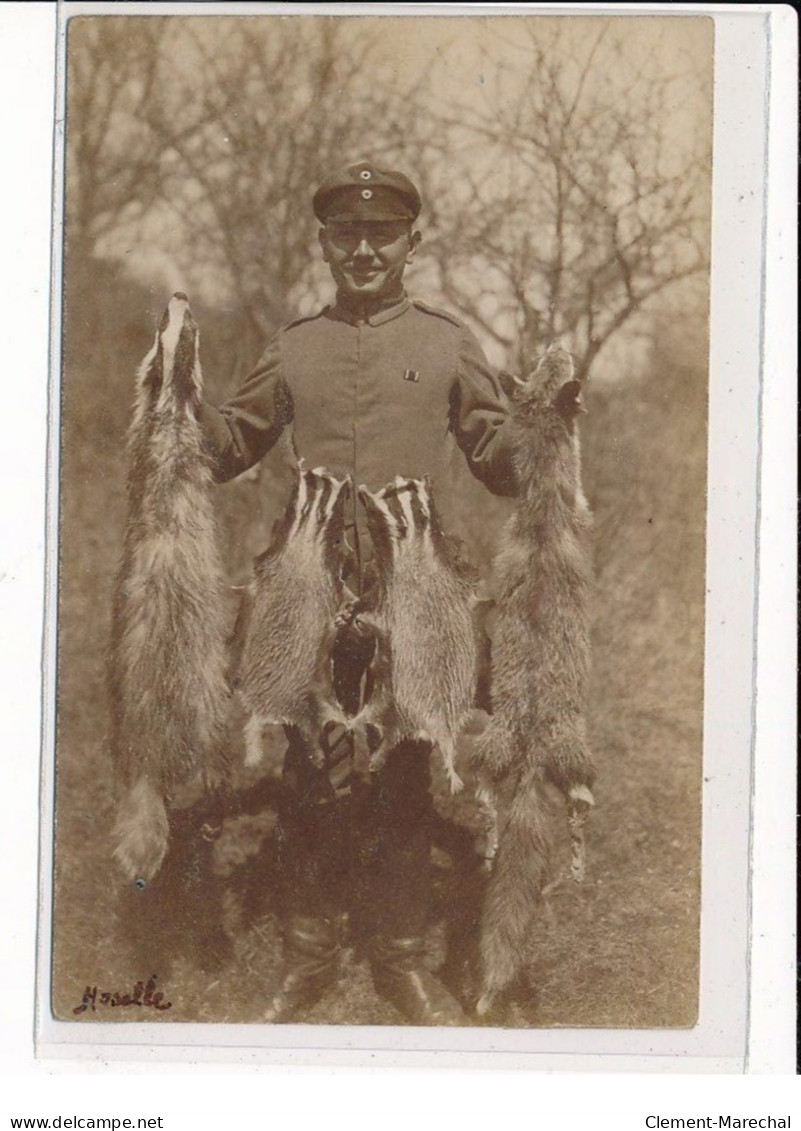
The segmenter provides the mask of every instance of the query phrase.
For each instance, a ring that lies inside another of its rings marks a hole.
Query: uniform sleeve
[[[451,390],[450,409],[450,427],[472,473],[495,495],[514,496],[517,490],[509,432],[509,403],[496,373],[489,364],[478,342],[472,332],[465,328],[461,339],[457,378]]]
[[[294,411],[292,397],[282,372],[280,333],[270,343],[254,369],[234,396],[217,409],[202,403],[198,413],[205,446],[210,456],[215,477],[219,483],[235,477],[258,462],[276,442],[285,426],[292,422]]]

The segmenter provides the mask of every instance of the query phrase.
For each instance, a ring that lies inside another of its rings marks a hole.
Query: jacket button
[[[366,188],[361,191],[361,195],[364,200],[370,200],[373,196],[373,192],[370,188]]]

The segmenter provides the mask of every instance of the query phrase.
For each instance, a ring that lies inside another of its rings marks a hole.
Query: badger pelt
[[[262,733],[267,724],[297,727],[314,762],[321,764],[320,738],[330,724],[347,726],[350,722],[337,701],[333,685],[332,652],[340,611],[344,602],[344,587],[341,579],[345,505],[350,485],[349,478],[339,480],[322,468],[307,470],[300,460],[293,494],[283,517],[276,525],[269,549],[254,561],[254,580],[251,587],[249,620],[236,687],[250,716],[245,728],[246,765],[256,765],[263,758]]]
[[[517,380],[512,400],[512,442],[519,492],[515,509],[504,530],[493,566],[493,594],[497,603],[492,631],[491,716],[485,730],[471,747],[489,817],[489,857],[496,855],[484,905],[480,940],[483,984],[478,1013],[486,1013],[520,975],[526,943],[548,873],[548,841],[542,817],[542,788],[547,780],[564,792],[573,810],[591,805],[594,769],[586,738],[585,707],[590,659],[588,603],[591,589],[590,512],[582,491],[577,415],[581,408],[581,382],[575,377],[571,357],[559,347],[550,348],[528,380]],[[497,825],[496,799],[502,794],[511,798]]]
[[[226,627],[223,609],[223,576],[217,549],[212,500],[213,482],[195,413],[202,393],[197,330],[185,295],[176,292],[165,311],[153,345],[138,371],[134,412],[128,438],[127,521],[122,559],[114,590],[109,678],[112,714],[111,753],[122,788],[115,828],[115,857],[128,877],[142,883],[157,873],[167,849],[169,829],[167,810],[177,788],[216,790],[225,783],[228,772],[224,738],[231,694],[226,679]]]
[[[455,766],[457,736],[472,716],[478,676],[479,644],[475,618],[476,577],[471,569],[456,558],[440,528],[429,479],[398,478],[374,494],[362,485],[357,492],[365,509],[375,556],[377,584],[371,609],[357,611],[355,626],[376,634],[375,691],[359,720],[367,729],[374,728],[372,770],[378,770],[390,749],[404,739],[423,739],[437,745],[453,792],[463,787]]]

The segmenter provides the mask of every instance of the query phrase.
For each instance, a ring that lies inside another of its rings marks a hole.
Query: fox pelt
[[[565,794],[571,807],[591,806],[594,769],[587,743],[584,713],[590,660],[589,603],[591,585],[590,512],[582,490],[577,415],[581,408],[581,386],[568,353],[552,346],[527,380],[516,379],[512,399],[511,438],[519,493],[493,565],[494,624],[492,628],[491,716],[471,749],[489,819],[489,855],[493,860],[481,924],[482,990],[477,1012],[485,1014],[518,977],[525,960],[525,946],[549,872],[549,840],[543,820],[543,785],[548,780]],[[499,795],[511,798],[501,815],[495,809]]]

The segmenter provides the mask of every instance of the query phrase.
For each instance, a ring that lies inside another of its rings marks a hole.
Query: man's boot
[[[420,1026],[457,1026],[471,1024],[456,1000],[439,980],[424,965],[426,950],[425,939],[418,937],[389,939],[380,937],[373,940],[370,958],[374,985],[377,993],[390,1002],[410,1023]]]
[[[336,980],[339,972],[339,952],[344,937],[345,917],[317,917],[292,915],[283,928],[284,957],[279,987],[263,1017],[266,1023],[284,1023],[293,1020],[298,1012],[315,1004]]]

